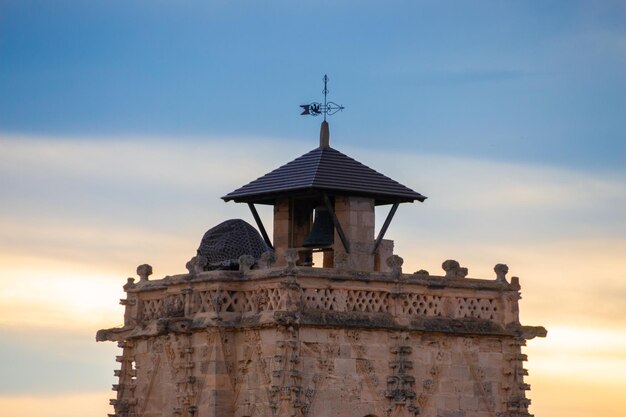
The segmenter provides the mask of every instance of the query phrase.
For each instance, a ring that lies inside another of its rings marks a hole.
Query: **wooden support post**
[[[349,242],[346,237],[341,226],[334,210],[327,194],[323,191],[323,196],[325,205],[331,216],[334,225],[339,235],[346,253],[350,254],[350,247]]]
[[[400,203],[396,201],[393,205],[390,211],[387,216],[375,242],[374,248],[371,253],[373,255],[375,254],[385,234],[391,221],[394,216],[397,209]]]
[[[266,244],[269,248],[273,250],[274,249],[272,244],[262,222],[258,213],[253,203],[248,203],[248,205],[251,211],[257,225]]]

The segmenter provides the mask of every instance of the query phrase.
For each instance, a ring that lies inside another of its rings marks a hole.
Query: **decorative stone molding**
[[[286,268],[288,270],[292,270],[297,267],[296,266],[299,259],[299,254],[297,250],[292,248],[285,250],[284,257],[285,255],[285,260],[287,265]]]
[[[389,268],[391,269],[391,273],[393,277],[397,278],[401,276],[402,274],[402,266],[404,262],[403,258],[397,255],[392,255],[386,259],[386,263]]]
[[[260,258],[257,262],[260,269],[267,269],[272,267],[276,262],[276,255],[274,251],[267,251],[262,254]]]
[[[404,333],[395,336],[398,340],[398,345],[390,347],[393,359],[389,363],[392,373],[387,378],[387,388],[385,392],[385,396],[389,401],[389,406],[387,410],[388,417],[393,417],[407,414],[417,416],[420,411],[419,407],[415,404],[416,395],[415,388],[415,378],[412,374],[413,366],[413,362],[409,359],[412,352],[412,346],[403,343],[408,342],[408,335]]]
[[[120,417],[130,417],[135,415],[137,402],[135,396],[137,371],[135,367],[134,352],[135,343],[132,341],[120,341],[117,346],[122,348],[122,355],[116,357],[116,361],[121,365],[120,369],[114,371],[114,376],[118,377],[118,383],[113,385],[112,390],[117,392],[117,397],[110,400],[110,404],[114,406],[115,416]]]
[[[190,261],[187,262],[186,267],[190,274],[195,275],[205,271],[208,264],[208,260],[205,256],[199,255],[195,255],[197,256],[192,257]]]
[[[143,281],[148,281],[149,277],[153,272],[152,268],[153,267],[148,264],[143,264],[138,266],[136,272],[139,277],[140,277],[140,282]]]
[[[303,415],[304,403],[300,400],[303,393],[300,366],[300,353],[297,328],[289,326],[280,330],[278,334],[282,334],[283,339],[276,341],[276,354],[273,359],[272,382],[270,393],[270,405],[276,417],[286,417],[299,416]]]
[[[507,272],[508,273],[509,269],[507,265],[505,264],[496,264],[494,268],[494,272],[496,273],[496,281],[505,283],[507,282],[506,277]]]
[[[442,263],[442,268],[446,273],[445,278],[455,279],[464,278],[468,275],[468,269],[460,266],[459,262],[455,260],[447,260]]]
[[[132,289],[135,288],[136,284],[134,283],[135,279],[131,277],[128,277],[127,280],[126,284],[123,286],[123,290],[126,292],[127,292]]]
[[[251,270],[256,261],[254,257],[250,255],[242,255],[238,258],[239,266],[239,271],[243,273],[245,273]]]

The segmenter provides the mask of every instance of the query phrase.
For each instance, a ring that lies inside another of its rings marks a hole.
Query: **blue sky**
[[[333,131],[345,144],[402,149],[408,146],[419,151],[599,169],[621,168],[626,151],[623,138],[626,134],[626,47],[624,43],[626,8],[622,2],[558,1],[503,2],[487,1],[460,2],[408,1],[228,2],[4,1],[0,6],[0,125],[2,132],[99,136],[114,134],[163,135],[201,137],[205,135],[259,135],[275,137],[307,137],[316,133],[317,123],[298,116],[298,105],[321,97],[321,76],[328,72],[332,99],[346,106],[346,111],[333,119]]]
[[[240,217],[253,223],[246,206],[222,202],[219,197],[317,146],[320,120],[300,116],[300,104],[322,100],[322,76],[329,74],[330,99],[347,108],[331,118],[331,145],[430,198],[424,203],[402,205],[386,236],[392,238],[408,272],[424,268],[438,275],[443,260],[456,259],[469,268],[471,277],[492,278],[494,264],[504,261],[521,280],[524,298],[521,307],[524,324],[547,326],[549,338],[529,342],[532,413],[554,417],[623,416],[620,395],[626,388],[626,124],[626,3],[618,1],[204,1],[0,1],[0,366],[8,376],[0,386],[0,407],[15,417],[35,417],[46,407],[51,417],[90,417],[111,412],[108,402],[116,345],[94,342],[95,331],[121,322],[121,287],[141,262],[153,264],[156,278],[182,272],[205,230],[227,218]],[[261,214],[269,226],[271,213],[264,207]]]

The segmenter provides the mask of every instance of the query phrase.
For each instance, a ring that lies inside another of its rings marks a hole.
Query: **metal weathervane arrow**
[[[328,90],[327,85],[329,79],[327,75],[324,75],[323,79],[324,83],[324,88],[323,92],[324,96],[324,103],[314,102],[309,103],[311,104],[299,105],[303,110],[301,114],[302,115],[320,116],[322,113],[324,117],[324,121],[326,121],[326,117],[334,114],[344,109],[344,106],[336,104],[337,103],[327,101]]]

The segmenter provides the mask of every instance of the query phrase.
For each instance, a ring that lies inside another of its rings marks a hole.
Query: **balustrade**
[[[390,282],[378,283],[375,289],[366,283],[361,286],[358,282],[344,284],[321,278],[298,280],[296,285],[287,285],[277,278],[274,282],[259,283],[253,280],[234,283],[207,281],[177,286],[171,285],[165,288],[132,291],[139,302],[138,320],[144,322],[166,317],[200,317],[204,315],[219,315],[229,318],[243,317],[266,312],[287,311],[289,303],[299,310],[356,313],[381,313],[403,318],[426,317],[444,317],[456,319],[483,319],[503,324],[505,304],[516,301],[489,286],[483,290],[478,287],[446,289],[434,288],[418,283],[404,283],[401,288]]]

